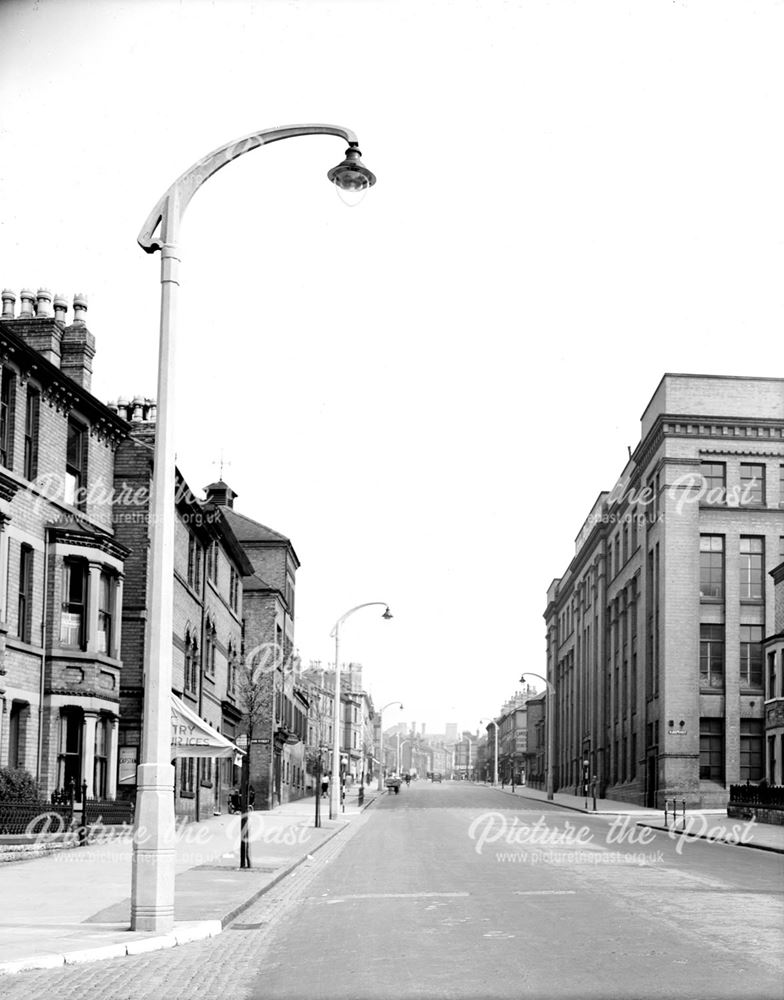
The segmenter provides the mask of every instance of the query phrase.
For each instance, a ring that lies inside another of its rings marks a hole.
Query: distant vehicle
[[[395,793],[398,793],[403,779],[396,775],[392,775],[386,779],[386,787],[391,790],[395,791]]]
[[[441,783],[443,775],[439,772],[434,772],[432,775],[432,782],[436,782]]]

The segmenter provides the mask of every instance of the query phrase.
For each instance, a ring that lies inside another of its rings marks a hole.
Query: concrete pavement
[[[689,839],[696,838],[784,854],[784,827],[729,818],[725,809],[686,809],[685,822],[680,807],[675,818],[670,808],[666,823],[663,810],[649,808],[615,800],[597,798],[595,810],[592,799],[556,791],[550,801],[545,792],[525,785],[518,785],[513,792],[510,786],[503,787],[495,786],[496,791],[545,803],[551,801],[558,806],[587,814],[611,816],[628,816],[634,819],[636,825],[662,831],[686,832]],[[479,786],[494,787],[481,782],[471,782]]]
[[[251,816],[251,869],[239,870],[239,816],[224,815],[199,823],[187,824],[178,829],[175,884],[175,928],[169,935],[130,931],[130,892],[132,841],[130,830],[107,830],[106,836],[82,847],[67,848],[46,856],[0,865],[0,896],[4,905],[0,920],[0,974],[61,966],[169,948],[216,935],[243,910],[325,844],[376,799],[376,790],[367,789],[363,805],[359,806],[356,787],[348,793],[344,813],[332,820],[328,819],[328,802],[323,799],[322,827],[314,828],[314,798],[303,799]]]

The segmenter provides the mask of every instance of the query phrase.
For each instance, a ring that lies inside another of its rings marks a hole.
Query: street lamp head
[[[344,160],[327,172],[328,179],[335,184],[338,194],[345,203],[351,205],[357,204],[368,190],[376,181],[375,175],[362,163],[360,150],[355,146],[349,146]]]
[[[389,620],[393,618],[393,616],[388,606],[387,606],[382,616],[383,619]]]

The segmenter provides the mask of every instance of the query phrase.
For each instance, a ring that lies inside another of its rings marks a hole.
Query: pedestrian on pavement
[[[326,797],[328,792],[329,786],[329,780],[328,775],[323,775],[321,783],[321,798]]]

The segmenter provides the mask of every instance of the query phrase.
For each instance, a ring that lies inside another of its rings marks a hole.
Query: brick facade
[[[236,680],[242,645],[242,578],[252,571],[221,511],[208,501],[198,501],[178,471],[171,515],[175,518],[172,690],[206,723],[232,740],[239,734],[242,712]],[[152,477],[152,460],[155,437],[154,404],[148,399],[113,403],[112,408],[125,413],[130,425],[130,434],[117,451],[114,488],[114,523],[116,535],[131,550],[126,565],[126,589],[123,613],[123,671],[120,692],[121,706],[120,745],[132,758],[141,741],[145,641],[147,614],[148,546],[147,518]],[[225,810],[236,778],[233,760],[178,757],[175,763],[175,815],[198,821]],[[131,772],[120,786],[120,795],[132,796],[136,786]]]
[[[66,323],[67,303],[42,289],[36,294],[23,290],[18,316],[14,292],[4,291],[0,335],[2,366],[2,399],[0,403],[0,700],[0,764],[26,768],[37,780],[44,797],[73,780],[77,787],[86,781],[89,796],[113,797],[115,792],[119,698],[121,614],[124,561],[128,552],[112,531],[112,489],[115,449],[128,432],[127,423],[89,394],[95,342],[85,323],[86,301],[76,296],[72,323]]]
[[[585,759],[602,796],[661,807],[667,798],[685,799],[692,807],[724,805],[728,785],[761,774],[756,762],[762,738],[764,692],[760,668],[762,639],[774,620],[773,585],[768,573],[780,560],[784,517],[784,380],[665,375],[642,417],[642,438],[612,491],[601,493],[576,541],[576,554],[565,574],[550,586],[545,617],[547,629],[547,676],[555,686],[556,788],[578,792]]]

